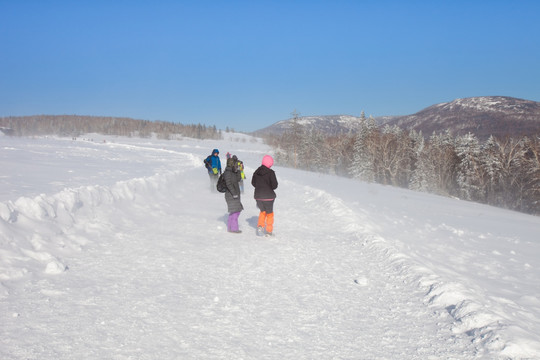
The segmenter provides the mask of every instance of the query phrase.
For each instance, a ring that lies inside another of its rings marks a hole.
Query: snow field
[[[101,184],[70,187],[56,193],[0,203],[0,302],[4,309],[0,331],[0,357],[8,359],[36,358],[45,359],[79,358],[148,359],[160,358],[253,359],[341,358],[346,359],[424,359],[535,358],[539,351],[535,333],[538,328],[538,245],[531,234],[540,222],[536,218],[436,197],[276,167],[279,184],[276,206],[275,238],[259,238],[254,235],[258,212],[248,182],[242,201],[245,208],[240,217],[241,235],[226,233],[226,206],[222,194],[210,193],[202,159],[214,145],[184,142],[177,146],[132,141],[125,144],[103,144],[95,148],[127,150],[120,164],[104,155],[96,164],[113,178],[125,179],[112,184],[101,178]],[[220,142],[222,160],[229,147],[245,161],[249,178],[267,150],[261,144]],[[72,167],[73,174],[84,173],[85,168]],[[505,225],[503,219],[519,224],[518,228]],[[50,178],[51,187],[63,182]]]

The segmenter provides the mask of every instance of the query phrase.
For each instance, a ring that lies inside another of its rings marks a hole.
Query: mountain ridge
[[[437,133],[449,131],[454,135],[464,135],[471,132],[481,139],[486,139],[491,135],[499,137],[509,136],[514,137],[530,136],[540,134],[540,102],[505,96],[481,96],[479,97],[459,98],[452,101],[432,105],[410,115],[386,116],[373,117],[373,120],[377,126],[394,125],[406,130],[420,131],[426,136]],[[325,115],[323,116],[305,116],[296,118],[296,123],[309,130],[316,129],[330,135],[334,135],[342,133],[354,132],[362,126],[362,117],[347,115]],[[254,134],[260,136],[280,134],[292,128],[295,119],[288,119],[279,121],[265,128],[255,131]]]
[[[386,123],[390,125],[396,125],[404,129],[422,131],[426,136],[434,132],[442,132],[448,129],[455,135],[464,135],[470,132],[483,139],[487,138],[491,135],[501,137],[507,136],[518,137],[540,133],[540,102],[504,96],[485,96],[456,99],[450,102],[433,105],[411,115],[399,116]]]

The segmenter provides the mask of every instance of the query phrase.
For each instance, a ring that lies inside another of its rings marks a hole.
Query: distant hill
[[[378,126],[389,125],[396,125],[406,130],[422,131],[425,136],[429,136],[434,132],[440,133],[449,130],[454,136],[473,133],[480,139],[486,139],[491,135],[503,137],[508,135],[514,137],[540,135],[540,102],[500,96],[487,96],[458,99],[447,103],[437,104],[424,109],[412,115],[375,117],[375,122]],[[361,123],[360,117],[344,115],[332,115],[330,116],[310,116],[300,117],[296,122],[309,129],[317,129],[331,135],[342,133],[355,132],[359,127]],[[256,131],[255,135],[262,136],[270,134],[279,134],[291,128],[293,124],[293,119],[286,119],[278,122],[268,127]]]
[[[454,135],[463,135],[471,132],[481,139],[485,139],[492,135],[502,137],[509,135],[513,137],[540,135],[540,102],[500,96],[488,96],[457,99],[451,102],[434,105],[420,111],[412,115],[394,117],[387,124],[396,125],[404,129],[422,131],[427,137],[434,132],[442,132],[448,129]]]
[[[316,129],[330,135],[335,135],[345,133],[354,132],[360,128],[362,118],[348,115],[327,115],[325,116],[309,116],[299,117],[297,120],[297,124],[308,130]],[[294,123],[293,119],[289,119],[280,121],[265,128],[256,131],[253,133],[257,136],[274,135],[278,135],[286,131],[291,129]]]

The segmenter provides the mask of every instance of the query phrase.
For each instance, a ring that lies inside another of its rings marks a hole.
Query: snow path
[[[130,199],[122,198],[113,202],[79,209],[73,226],[62,229],[72,243],[79,243],[85,250],[65,249],[70,269],[60,276],[35,277],[35,281],[14,283],[9,293],[16,299],[27,299],[22,303],[8,303],[0,333],[2,340],[0,357],[4,359],[38,358],[44,359],[91,358],[131,359],[384,359],[473,359],[479,357],[467,335],[451,333],[452,320],[448,313],[432,311],[424,303],[424,293],[396,268],[391,255],[378,251],[377,238],[364,235],[362,212],[353,211],[339,199],[317,189],[281,179],[275,208],[277,237],[260,239],[254,235],[257,213],[249,184],[243,199],[245,210],[240,216],[241,235],[225,232],[226,206],[222,195],[207,192],[207,175],[200,169],[199,160],[185,153],[186,161],[193,164],[168,177],[159,190],[142,188]]]

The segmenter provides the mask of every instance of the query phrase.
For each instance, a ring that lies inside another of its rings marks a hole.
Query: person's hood
[[[261,165],[255,172],[256,175],[265,175],[273,171],[267,167],[263,165]]]

